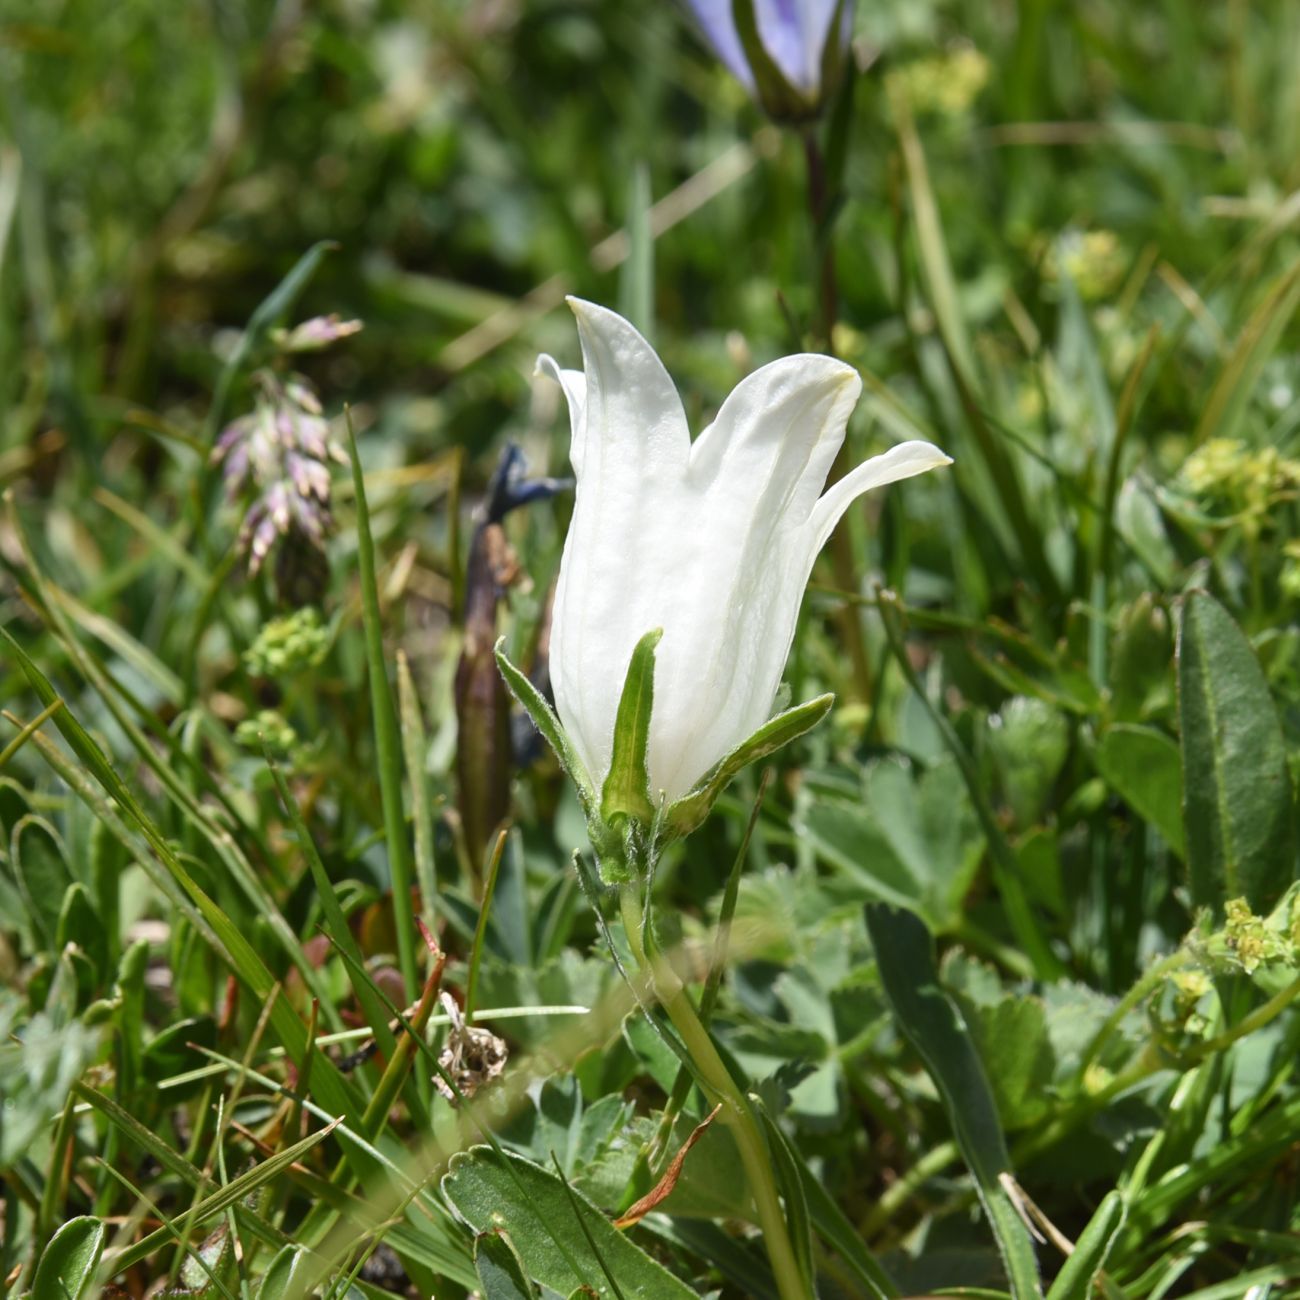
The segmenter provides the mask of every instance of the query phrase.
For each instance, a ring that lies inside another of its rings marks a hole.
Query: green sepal
[[[753,0],[732,0],[732,17],[762,108],[774,121],[795,123],[808,121],[817,115],[820,105],[819,99],[811,99],[789,82],[766,48],[758,29]]]
[[[633,650],[616,714],[610,771],[601,790],[600,813],[603,820],[613,825],[616,818],[627,818],[647,824],[654,820],[655,804],[651,795],[647,765],[647,752],[652,709],[656,649],[663,635],[662,628],[645,633]]]
[[[597,811],[595,792],[591,779],[568,738],[557,716],[545,698],[522,671],[511,662],[504,651],[505,638],[501,637],[494,646],[494,656],[499,670],[511,693],[528,714],[534,725],[552,749],[565,771],[575,783],[581,805],[589,820]]]
[[[669,806],[664,817],[665,834],[671,837],[685,836],[698,827],[705,819],[721,792],[734,776],[746,766],[768,755],[812,729],[828,714],[834,702],[834,694],[827,693],[774,716],[725,756],[693,790]]]
[[[845,9],[850,0],[838,0],[833,16],[827,28],[825,40],[820,58],[821,73],[820,78],[820,90],[823,104],[839,89],[840,78],[846,63],[852,65],[852,57],[841,36]],[[849,75],[853,76],[853,68],[849,67]]]
[[[510,692],[528,714],[534,725],[554,752],[561,765],[574,784],[587,824],[592,847],[601,862],[621,858],[624,851],[622,839],[603,822],[593,783],[557,716],[546,700],[524,673],[513,664],[504,653],[504,637],[499,639],[494,649],[495,660]]]

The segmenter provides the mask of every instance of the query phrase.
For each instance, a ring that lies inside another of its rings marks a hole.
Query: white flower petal
[[[650,747],[650,775],[674,798],[684,792],[705,770],[768,719],[795,627],[800,591],[788,595],[787,551],[803,552],[802,540],[791,537],[791,529],[805,522],[840,444],[862,384],[852,368],[823,355],[806,354],[771,363],[742,381],[725,402],[715,422],[695,441],[682,497],[692,503],[692,515],[665,544],[664,564],[672,573],[660,624],[666,629],[657,659],[655,720]]]
[[[577,320],[586,377],[586,415],[582,454],[585,459],[598,443],[604,459],[642,475],[678,477],[690,450],[690,437],[680,398],[659,357],[635,328],[618,314],[597,305],[571,297],[567,300]]]
[[[582,371],[561,368],[551,356],[542,353],[537,360],[535,373],[548,375],[560,385],[566,399],[570,416],[571,433],[570,460],[576,473],[580,472],[581,448],[578,441],[585,433],[586,376]]]
[[[848,365],[822,354],[799,354],[765,365],[741,381],[725,401],[715,420],[696,440],[690,451],[690,480],[704,488],[716,484],[723,493],[751,498],[750,510],[761,509],[752,499],[759,491],[769,498],[776,497],[799,517],[806,517],[821,490],[863,386],[857,372]]]
[[[679,397],[658,356],[637,331],[619,315],[593,304],[569,299],[578,323],[586,379],[580,424],[571,401],[575,422],[571,458],[577,478],[574,512],[557,587],[552,635],[552,660],[557,709],[589,771],[599,784],[609,763],[615,713],[632,650],[642,634],[661,625],[659,583],[666,540],[682,531],[673,512],[682,508],[681,486],[690,449],[689,433]]]
[[[934,445],[919,439],[897,445],[881,455],[872,458],[856,467],[825,492],[813,508],[811,519],[813,556],[818,553],[851,503],[867,491],[952,463],[951,458]]]

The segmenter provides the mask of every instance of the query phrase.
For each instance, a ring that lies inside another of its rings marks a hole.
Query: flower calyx
[[[598,790],[554,710],[525,674],[510,661],[503,650],[504,638],[496,644],[495,659],[505,680],[574,783],[587,823],[589,837],[607,884],[629,879],[629,863],[648,861],[662,846],[699,828],[727,784],[744,768],[809,731],[826,716],[834,702],[833,694],[825,694],[775,715],[720,760],[691,790],[671,803],[651,789],[647,761],[654,696],[655,653],[664,632],[655,628],[640,639],[631,656],[616,716],[610,765]]]

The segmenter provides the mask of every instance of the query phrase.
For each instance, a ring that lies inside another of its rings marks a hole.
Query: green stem
[[[1224,1051],[1238,1041],[1270,1023],[1300,996],[1300,976],[1230,1029],[1211,1039],[1203,1040],[1175,1058],[1168,1057],[1148,1046],[1135,1061],[1082,1103],[1028,1137],[1013,1153],[1013,1162],[1018,1168],[1048,1149],[1087,1119],[1105,1108],[1113,1100],[1163,1070],[1189,1070],[1209,1057]]]
[[[802,134],[807,176],[808,211],[812,232],[817,290],[813,345],[834,356],[834,330],[839,316],[834,243],[829,226],[829,216],[838,196],[831,193],[825,158],[814,127]],[[873,700],[873,679],[860,612],[851,604],[840,607],[837,618],[851,667],[853,691],[864,703]],[[845,590],[859,592],[860,584],[849,524],[843,521],[832,533],[828,550],[836,584]],[[847,437],[836,456],[827,479],[833,485],[851,468],[849,443]]]
[[[712,1100],[722,1104],[721,1117],[731,1130],[739,1150],[754,1199],[780,1300],[812,1300],[811,1292],[802,1275],[793,1250],[765,1142],[747,1100],[724,1063],[700,1019],[686,989],[665,961],[652,959],[642,940],[644,916],[638,893],[640,886],[634,882],[620,888],[620,908],[628,942],[640,969],[650,978],[655,994],[681,1038],[699,1075],[700,1084]]]
[[[363,622],[385,840],[389,860],[398,957],[406,998],[410,999],[421,986],[418,976],[414,946],[416,930],[412,897],[412,868],[402,796],[402,756],[395,711],[386,668],[374,546],[363,474],[349,412],[345,410],[349,454],[353,477]]]

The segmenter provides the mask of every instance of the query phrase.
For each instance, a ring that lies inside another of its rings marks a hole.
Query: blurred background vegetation
[[[983,1175],[924,1044],[911,1037],[862,917],[864,901],[907,907],[940,939],[942,985],[971,1028],[1020,1185],[1069,1239],[1094,1228],[1108,1296],[1281,1296],[1297,1274],[1294,878],[1291,781],[1300,753],[1300,333],[1300,3],[891,0],[856,7],[853,82],[815,128],[839,184],[814,222],[801,132],[767,122],[674,5],[599,0],[44,0],[0,0],[0,481],[12,491],[0,527],[0,612],[10,635],[0,689],[18,745],[0,755],[0,1028],[0,1175],[5,1191],[0,1287],[31,1285],[34,1258],[65,1219],[111,1218],[125,1250],[202,1189],[165,1154],[219,1179],[289,1148],[301,1116],[268,1085],[187,1051],[190,1040],[239,1059],[252,1038],[270,1075],[299,1060],[303,1019],[268,1021],[266,971],[313,1029],[363,1032],[417,997],[418,912],[451,957],[444,982],[486,1007],[595,1005],[619,983],[568,863],[583,837],[576,806],[525,727],[513,730],[485,648],[500,628],[518,662],[544,669],[545,611],[569,508],[564,494],[513,512],[474,569],[491,476],[512,441],[536,474],[566,475],[567,429],[554,388],[532,375],[538,350],[578,364],[566,291],[620,307],[652,335],[698,430],[739,377],[773,356],[825,344],[819,284],[832,245],[838,302],[829,344],[868,385],[849,437],[853,462],[901,437],[930,437],[958,463],[851,513],[845,547],[817,571],[789,672],[795,700],[835,689],[831,722],[778,761],[753,838],[742,839],[759,780],[742,778],[710,824],[662,865],[662,928],[702,969],[730,862],[745,844],[735,956],[718,1010],[720,1037],[843,1213],[812,1206],[825,1294],[876,1294],[843,1229],[885,1262],[902,1293],[1005,1283],[990,1228],[970,1213]],[[597,1115],[561,1162],[579,1190],[612,1211],[644,1174],[622,1159],[661,1124],[675,1065],[636,1021],[555,1044],[554,1016],[488,1019],[512,1051],[554,1078],[500,1130],[507,1145],[549,1166],[544,1117]],[[232,419],[315,393],[343,460],[350,405],[376,555],[369,559],[352,476],[334,475],[327,556],[249,576],[237,542],[251,502],[224,499],[211,450]],[[182,1277],[182,1252],[139,1250],[117,1279],[137,1295],[159,1277],[190,1292],[259,1283],[283,1239],[322,1241],[331,1225],[307,1208],[340,1153],[333,1137],[304,1159],[316,1183],[272,1169],[230,1220],[241,1254],[207,1236],[207,1272]],[[637,1239],[701,1291],[769,1295],[762,1253],[711,1221],[744,1218],[717,1150],[679,1216],[647,1219]],[[445,1212],[362,1233],[357,1251],[390,1241],[408,1277],[451,1297],[476,1284],[468,1234]],[[371,1137],[419,1151],[439,1104],[423,1064],[395,1103],[390,1042],[318,1101],[387,1099]],[[331,312],[365,327],[325,349],[297,351],[285,328]],[[248,940],[249,952],[181,902],[183,868]],[[357,950],[344,956],[321,939],[336,902]],[[488,854],[515,775],[512,833],[494,867]],[[103,1098],[132,1111],[162,1144],[151,1148]],[[366,1294],[406,1285],[366,1265]],[[376,649],[392,672],[372,705]],[[1050,1282],[1063,1256],[1049,1243],[1038,1254]],[[314,876],[294,807],[323,859]]]

